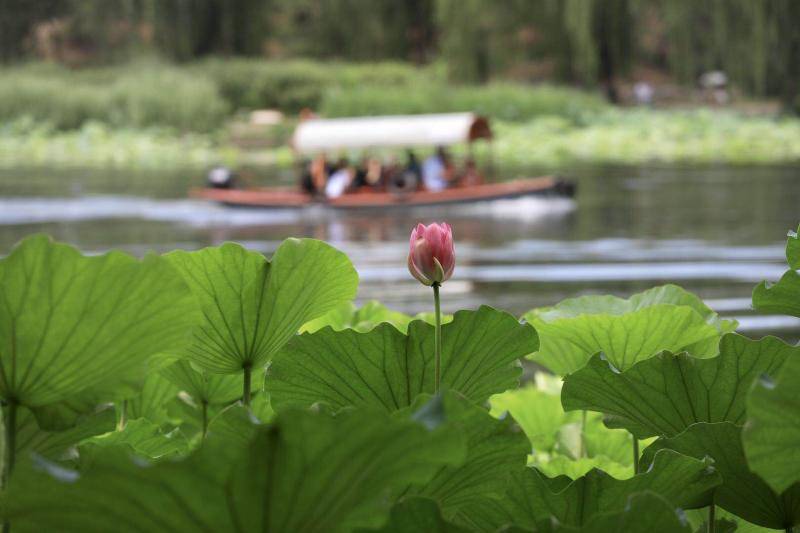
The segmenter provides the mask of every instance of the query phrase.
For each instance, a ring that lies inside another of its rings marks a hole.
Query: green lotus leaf
[[[790,231],[787,236],[786,253],[787,263],[791,269],[800,269],[800,238],[797,231]],[[797,230],[800,231],[800,226]]]
[[[443,467],[426,485],[406,490],[403,494],[423,496],[438,502],[445,517],[449,517],[459,509],[487,496],[499,497],[503,494],[510,474],[525,465],[530,446],[525,436],[515,429],[510,420],[497,420],[490,415],[487,410],[472,403],[462,396],[450,391],[442,396],[442,423],[439,431],[463,435],[466,443],[466,461],[456,466]],[[418,412],[421,404],[433,401],[423,394],[412,409]]]
[[[630,495],[624,508],[616,511],[596,514],[581,526],[566,526],[553,520],[541,521],[535,529],[535,533],[606,533],[614,531],[628,533],[653,533],[658,532],[681,533],[690,533],[691,529],[682,516],[668,501],[654,492],[644,491]],[[719,528],[715,533],[723,533]]]
[[[715,526],[715,533],[719,531],[735,531],[738,533],[774,533],[774,529],[762,527],[751,523],[723,509],[715,507],[715,515],[717,518]],[[694,529],[695,533],[707,533],[708,508],[703,509],[687,510],[684,513],[687,518]],[[736,525],[734,530],[730,529],[730,524]]]
[[[428,429],[416,422],[392,417],[377,410],[348,410],[337,415],[296,410],[278,416],[273,424],[255,427],[249,441],[229,440],[223,435],[210,433],[202,448],[180,461],[163,461],[151,466],[130,459],[124,448],[115,447],[96,449],[89,468],[79,473],[42,460],[22,461],[13,478],[4,510],[15,532],[61,531],[66,533],[111,531],[126,533],[146,531],[192,532],[203,531],[326,531],[348,531],[355,527],[376,527],[384,523],[392,503],[386,496],[410,484],[425,484],[441,468],[464,460],[464,444],[459,436]]]
[[[41,429],[34,416],[27,408],[20,408],[17,413],[16,430],[16,456],[21,457],[32,452],[54,460],[61,459],[63,454],[72,447],[91,437],[113,431],[116,424],[114,409],[106,407],[100,411],[82,414],[76,419],[71,427],[55,431],[49,431]]]
[[[800,523],[800,484],[795,484],[781,494],[776,493],[759,477],[751,472],[746,461],[741,441],[741,427],[729,422],[707,423],[700,422],[689,426],[685,431],[671,438],[660,438],[644,451],[641,464],[646,464],[666,449],[674,450],[685,455],[698,458],[709,457],[713,459],[714,466],[721,475],[724,483],[714,489],[714,501],[722,508],[748,521],[761,526],[776,529],[783,529]]]
[[[756,380],[747,400],[747,423],[743,432],[743,441],[749,467],[760,476],[777,492],[782,492],[794,484],[800,482],[800,393],[800,355],[793,355],[778,372],[766,371],[762,379]]]
[[[303,325],[300,330],[301,334],[307,332],[312,333],[328,326],[337,331],[348,329],[354,329],[361,332],[369,331],[381,323],[390,323],[401,331],[406,332],[409,324],[413,319],[411,316],[389,309],[381,303],[373,300],[365,303],[362,307],[358,308],[351,302],[346,302],[324,315]]]
[[[181,273],[200,303],[205,321],[194,330],[193,341],[187,351],[188,357],[207,370],[218,373],[239,373],[244,368],[257,368],[262,366],[307,322],[352,299],[356,293],[357,275],[351,263],[344,254],[323,242],[311,239],[287,239],[278,248],[269,262],[260,254],[231,243],[191,252],[175,251],[165,256]]]
[[[596,356],[582,369],[566,377],[562,394],[563,405],[566,410],[582,409],[601,412],[611,416],[610,425],[627,429],[641,438],[652,436],[674,436],[696,422],[717,422],[728,421],[738,424],[744,424],[746,395],[752,383],[763,373],[769,373],[780,367],[788,357],[800,357],[800,348],[791,346],[774,337],[752,340],[737,334],[727,334],[721,338],[719,356],[707,359],[699,359],[684,353],[676,355],[666,352],[640,362],[621,373],[601,356]]]
[[[393,506],[388,522],[383,527],[376,529],[359,529],[357,533],[469,533],[470,530],[445,521],[436,502],[425,498],[413,497],[404,499]]]
[[[217,374],[208,372],[196,366],[189,361],[183,360],[171,365],[162,370],[162,375],[180,390],[188,394],[198,405],[205,403],[209,405],[228,404],[242,398],[242,382],[241,377],[233,375]]]
[[[627,479],[633,476],[631,445],[631,440],[629,437],[626,441],[626,454],[629,464],[614,460],[602,455],[596,455],[574,458],[563,455],[557,455],[542,457],[535,455],[529,465],[533,466],[549,477],[565,476],[574,479],[578,479],[594,469],[600,470],[617,479]]]
[[[561,375],[566,375],[581,369],[595,353],[602,352],[617,369],[624,370],[662,351],[681,351],[691,347],[695,356],[710,357],[716,354],[720,330],[689,306],[678,306],[670,304],[657,304],[619,315],[611,314],[589,314],[547,322],[534,322],[541,339],[540,351],[532,356],[533,360]]]
[[[795,270],[800,269],[800,239],[796,232],[789,232],[786,248],[786,257],[790,270],[786,271],[778,282],[772,285],[764,281],[755,287],[752,294],[753,306],[756,310],[766,313],[782,314],[800,317],[800,274]]]
[[[567,413],[562,409],[559,389],[545,391],[532,386],[528,386],[496,395],[491,397],[492,413],[497,417],[506,412],[516,421],[529,438],[533,451],[530,464],[538,467],[549,476],[564,475],[574,478],[580,477],[593,468],[599,468],[619,478],[629,478],[633,473],[631,447],[631,438],[627,431],[606,428],[603,422],[603,416],[597,413],[587,413],[583,422],[581,413],[571,412]]]
[[[38,235],[25,239],[0,262],[0,394],[6,400],[30,407],[37,407],[60,402],[81,391],[97,386],[106,381],[115,383],[128,374],[142,373],[150,357],[161,352],[182,349],[188,340],[188,333],[197,320],[196,303],[185,283],[166,260],[150,254],[140,261],[118,252],[86,258],[71,246],[55,243],[45,236]]]
[[[178,387],[159,373],[152,373],[147,378],[140,394],[136,397],[124,402],[125,417],[129,420],[144,418],[158,425],[164,424],[168,420],[167,405],[179,392]]]
[[[96,393],[91,389],[82,391],[62,401],[29,409],[35,417],[39,427],[46,431],[59,431],[72,428],[84,417],[97,411],[103,406],[107,406],[110,400]]]
[[[697,296],[675,285],[662,285],[634,295],[627,299],[608,295],[589,295],[564,300],[554,306],[534,309],[525,314],[524,318],[539,330],[542,346],[539,354],[534,354],[533,358],[559,374],[566,375],[583,366],[590,356],[601,350],[600,345],[613,346],[609,339],[582,339],[578,332],[568,331],[577,328],[589,331],[593,328],[606,328],[612,325],[616,328],[615,336],[631,341],[632,346],[616,345],[613,357],[622,366],[629,363],[628,359],[632,356],[640,359],[669,348],[676,341],[675,336],[661,330],[652,321],[661,319],[667,322],[664,326],[669,327],[669,322],[674,321],[676,326],[686,318],[680,315],[671,316],[669,311],[641,313],[636,320],[622,316],[639,313],[650,307],[667,305],[691,309],[698,313],[707,324],[717,330],[717,336],[735,330],[737,323],[733,320],[723,320]],[[708,336],[701,335],[696,341],[687,336],[688,343],[680,348],[696,355],[716,353],[716,338],[708,331]],[[552,331],[553,339],[548,338],[546,324],[557,323],[567,320],[562,326],[567,326],[566,331],[558,327]],[[648,336],[655,334],[664,338],[651,338],[649,346],[642,341],[641,334]],[[581,355],[581,347],[589,350],[588,355]]]
[[[493,414],[498,417],[507,412],[517,423],[529,439],[534,451],[541,451],[552,452],[555,446],[559,429],[565,424],[580,420],[580,415],[576,413],[564,413],[559,395],[543,391],[532,385],[517,389],[511,390],[492,396],[490,400]]]
[[[364,334],[353,330],[335,331],[328,327],[315,333],[297,336],[276,356],[267,373],[266,387],[276,411],[295,406],[306,407],[322,401],[334,409],[350,406],[371,406],[391,411],[408,407],[420,393],[434,393],[434,327],[418,319],[410,324],[407,336],[389,324],[382,324]],[[459,392],[474,402],[483,402],[491,395],[517,386],[520,372],[518,359],[536,348],[538,343],[535,329],[520,323],[510,314],[484,306],[476,311],[458,311],[452,322],[442,326],[443,347],[441,366],[442,387]]]
[[[800,317],[800,274],[794,270],[788,270],[776,284],[768,284],[766,281],[762,282],[754,288],[752,296],[753,306],[755,309],[764,313],[783,314],[798,317]]]
[[[720,484],[721,478],[707,462],[666,450],[657,455],[651,468],[627,480],[618,480],[599,470],[593,470],[583,477],[573,480],[564,476],[549,479],[533,468],[520,469],[512,478],[505,496],[495,500],[485,499],[461,510],[453,520],[462,525],[482,531],[492,531],[504,525],[513,524],[520,527],[534,528],[543,521],[554,520],[565,526],[579,527],[585,525],[598,515],[626,510],[629,498],[634,494],[646,491],[654,492],[663,498],[674,508],[696,505],[711,489]]]
[[[554,306],[534,309],[525,314],[524,318],[530,322],[542,321],[547,322],[565,318],[573,318],[587,314],[602,314],[621,315],[655,305],[666,304],[690,307],[700,314],[706,321],[718,325],[721,331],[732,331],[735,327],[735,321],[723,320],[697,296],[676,285],[668,284],[654,287],[625,299],[610,295],[589,295],[563,300]]]
[[[173,457],[185,454],[189,451],[189,441],[180,429],[164,430],[158,425],[144,418],[127,421],[123,430],[114,431],[94,437],[87,442],[88,445],[107,447],[128,446],[134,454],[151,459],[159,459],[167,457]]]

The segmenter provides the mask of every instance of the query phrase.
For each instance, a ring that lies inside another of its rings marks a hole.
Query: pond
[[[46,232],[91,253],[117,247],[139,255],[151,249],[161,252],[177,248],[192,249],[233,239],[268,255],[285,236],[307,236],[327,240],[350,255],[361,276],[359,300],[378,299],[398,310],[415,313],[431,307],[429,291],[412,280],[405,267],[409,231],[417,221],[447,220],[454,227],[458,262],[454,278],[443,287],[443,306],[446,311],[486,304],[519,314],[531,308],[552,304],[566,297],[588,293],[629,294],[656,284],[675,282],[700,295],[722,315],[739,319],[743,331],[795,337],[800,328],[794,319],[755,315],[750,309],[750,292],[761,279],[777,280],[785,269],[784,250],[786,232],[800,222],[800,167],[683,167],[654,165],[643,167],[575,167],[560,172],[578,182],[576,201],[537,199],[408,212],[398,210],[364,213],[331,213],[321,208],[300,212],[227,208],[186,199],[186,190],[204,179],[199,171],[137,172],[8,168],[0,171],[0,254],[29,232]],[[286,175],[264,168],[258,173],[272,181],[286,181]],[[538,175],[543,169],[524,169],[507,175]]]

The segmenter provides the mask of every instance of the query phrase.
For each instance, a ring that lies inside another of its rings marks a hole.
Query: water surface
[[[795,319],[758,316],[749,309],[752,287],[762,279],[777,280],[785,268],[783,253],[786,232],[800,222],[800,167],[682,167],[653,165],[645,167],[580,167],[561,170],[579,183],[576,201],[533,199],[446,208],[350,213],[313,209],[303,211],[227,208],[186,198],[186,189],[203,181],[197,171],[159,173],[86,170],[3,169],[0,173],[0,254],[26,234],[42,231],[91,253],[117,247],[139,255],[149,250],[194,249],[232,239],[269,255],[286,236],[308,236],[327,240],[349,254],[361,275],[360,301],[376,298],[401,311],[416,312],[429,308],[430,291],[416,283],[404,269],[410,229],[417,221],[448,220],[456,235],[458,264],[454,278],[443,287],[445,310],[489,304],[519,314],[532,307],[552,304],[563,298],[586,293],[629,294],[660,283],[675,282],[699,294],[723,315],[739,318],[744,330],[794,337],[799,328]],[[288,175],[267,169],[256,172],[264,182],[287,182]],[[509,176],[542,174],[542,169],[506,171]]]

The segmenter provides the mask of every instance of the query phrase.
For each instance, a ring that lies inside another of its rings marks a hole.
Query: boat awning
[[[331,119],[310,119],[299,124],[293,135],[292,146],[296,152],[303,154],[324,151],[392,147],[433,146],[445,146],[482,139],[490,139],[492,135],[487,119],[472,113],[451,113],[445,114],[382,116],[374,117]]]

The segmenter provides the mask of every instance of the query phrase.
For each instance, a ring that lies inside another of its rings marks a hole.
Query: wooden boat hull
[[[362,191],[346,194],[338,198],[325,201],[313,198],[306,194],[295,189],[263,188],[241,190],[235,189],[196,188],[190,191],[190,197],[209,200],[232,206],[275,208],[301,208],[313,205],[322,205],[337,209],[380,209],[398,207],[439,206],[534,196],[573,197],[575,188],[574,183],[553,176],[536,177],[505,182],[484,184],[466,187],[457,187],[438,192],[418,191],[402,194],[384,192]]]

